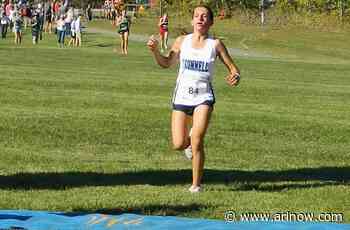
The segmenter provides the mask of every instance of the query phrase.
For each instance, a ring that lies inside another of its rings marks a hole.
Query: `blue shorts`
[[[187,105],[173,104],[173,110],[185,112],[184,113],[189,116],[193,116],[193,115],[195,108],[201,105],[207,105],[212,108],[214,107],[215,101],[210,101],[208,100],[196,105],[191,106]]]

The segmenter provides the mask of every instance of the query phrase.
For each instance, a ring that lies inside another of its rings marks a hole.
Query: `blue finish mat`
[[[0,210],[0,230],[105,230],[126,229],[131,230],[135,229],[140,230],[150,229],[154,230],[163,229],[169,230],[174,229],[174,230],[195,229],[213,230],[230,229],[236,230],[241,229],[248,230],[267,229],[272,230],[287,229],[318,230],[337,230],[350,229],[350,224],[320,223],[315,223],[309,222],[305,223],[283,222],[236,222],[230,223],[218,220],[198,219],[162,216],[147,216],[132,214],[111,215],[97,214],[49,212],[39,211],[26,211]]]

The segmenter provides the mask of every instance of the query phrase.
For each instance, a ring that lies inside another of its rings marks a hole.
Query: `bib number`
[[[188,89],[188,93],[192,95],[193,94],[199,94],[199,88],[197,88],[189,87]]]
[[[182,95],[183,99],[193,99],[197,97],[205,94],[209,92],[209,84],[205,82],[199,82],[201,83],[193,84],[192,84],[184,86]]]

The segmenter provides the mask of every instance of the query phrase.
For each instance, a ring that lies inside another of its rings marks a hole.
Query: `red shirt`
[[[54,5],[54,11],[55,13],[59,12],[60,5],[57,1]]]
[[[167,31],[168,29],[168,17],[166,17],[162,16],[161,18],[160,16],[160,29],[165,30]]]

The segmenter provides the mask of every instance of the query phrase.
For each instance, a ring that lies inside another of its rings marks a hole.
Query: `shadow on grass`
[[[97,36],[101,35],[98,33],[89,32],[84,31],[83,34],[84,36],[85,34],[85,37],[91,38],[93,36]]]
[[[85,44],[87,47],[99,47],[103,48],[112,47],[116,45],[112,43],[97,43],[93,41],[89,42],[90,41],[86,41]]]
[[[108,47],[112,47],[116,45],[112,43],[107,43],[109,44],[105,43],[100,43],[93,46],[100,47],[105,47],[103,48]]]
[[[185,213],[193,213],[200,212],[204,209],[208,209],[212,207],[210,206],[193,203],[189,204],[183,205],[171,205],[167,204],[159,205],[142,205],[141,207],[133,208],[109,208],[107,209],[105,208],[93,210],[89,209],[76,209],[72,212],[68,213],[55,214],[59,215],[71,217],[82,216],[91,214],[95,214],[118,215],[126,213],[130,213],[140,215],[147,215],[170,216],[175,216],[182,215]]]
[[[123,172],[111,174],[94,172],[51,172],[21,173],[10,175],[0,175],[0,189],[64,189],[73,187],[90,186],[106,186],[129,185],[144,185],[148,184],[157,186],[179,184],[190,184],[192,173],[190,169],[181,169],[179,170],[155,170],[133,171]],[[206,169],[204,173],[204,184],[225,184],[233,187],[234,190],[250,190],[273,191],[280,191],[285,189],[318,187],[330,185],[350,185],[350,167],[321,167],[319,168],[305,168],[274,171],[266,171],[262,170],[256,171],[228,170]]]

